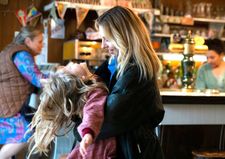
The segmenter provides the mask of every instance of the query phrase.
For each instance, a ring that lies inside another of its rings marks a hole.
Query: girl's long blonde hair
[[[152,46],[150,39],[150,35],[144,24],[140,18],[130,9],[125,7],[117,6],[102,14],[97,20],[97,26],[101,26],[104,30],[105,35],[107,39],[113,43],[115,47],[119,50],[118,61],[118,78],[122,74],[132,58],[138,66],[140,73],[140,79],[144,78],[148,78],[157,77],[161,67],[161,63]]]
[[[47,81],[44,85],[43,90],[41,94],[41,102],[39,106],[37,111],[34,116],[31,123],[31,130],[35,130],[31,138],[31,142],[32,146],[30,156],[32,152],[48,153],[48,147],[54,139],[61,128],[68,128],[72,123],[71,118],[76,115],[82,117],[82,113],[83,107],[87,99],[86,98],[87,93],[93,90],[98,87],[99,88],[106,89],[105,85],[101,82],[97,82],[95,77],[87,78],[84,80],[77,76],[69,73],[63,72],[59,72],[52,75]]]

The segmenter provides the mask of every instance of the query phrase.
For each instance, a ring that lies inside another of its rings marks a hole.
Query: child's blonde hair
[[[72,74],[64,72],[59,72],[52,75],[47,81],[44,85],[43,91],[41,95],[41,102],[39,106],[37,111],[34,116],[31,123],[31,129],[35,130],[30,140],[32,145],[31,153],[35,151],[36,152],[47,153],[49,144],[52,142],[61,128],[67,128],[71,126],[72,122],[71,118],[77,115],[82,117],[82,113],[83,107],[87,99],[86,98],[87,93],[97,88],[107,89],[105,85],[101,82],[96,81],[96,78],[92,76],[92,77],[84,79]]]

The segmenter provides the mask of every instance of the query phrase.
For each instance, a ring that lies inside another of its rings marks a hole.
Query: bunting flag
[[[65,14],[68,7],[68,4],[64,4],[59,2],[56,2],[56,6],[58,13],[58,14],[61,19],[63,19]]]
[[[27,19],[28,19],[39,14],[42,14],[39,12],[38,11],[33,5],[29,10],[27,17]]]
[[[41,15],[42,15],[41,12],[39,12],[34,6],[32,7],[31,7],[28,13],[26,23],[33,26],[37,26],[36,25],[39,20]]]
[[[16,16],[19,21],[22,25],[22,26],[26,26],[27,12],[24,10],[20,9],[16,11]]]
[[[28,19],[27,21],[27,25],[34,26],[35,28],[37,24],[40,19],[40,18],[42,14],[37,14],[39,15],[35,15],[35,16]]]
[[[85,8],[81,8],[77,7],[76,9],[76,13],[77,25],[77,29],[78,29],[85,18],[86,17],[89,10],[90,9]]]
[[[53,5],[50,11],[49,18],[51,17],[56,23],[60,24],[60,20],[62,19],[59,19],[56,13],[56,7]]]

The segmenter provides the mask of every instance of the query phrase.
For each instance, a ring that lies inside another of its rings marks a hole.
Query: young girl
[[[31,139],[33,141],[34,145],[31,151],[35,151],[47,153],[48,151],[48,147],[51,142],[57,135],[57,134],[61,128],[69,128],[73,122],[77,117],[82,118],[82,122],[77,128],[79,133],[82,138],[81,142],[76,146],[72,152],[68,157],[70,159],[80,159],[84,157],[87,159],[98,158],[98,156],[104,159],[114,158],[115,156],[116,144],[114,138],[110,138],[105,140],[95,141],[95,140],[99,133],[104,117],[104,106],[107,95],[107,89],[103,83],[97,81],[94,76],[86,77],[82,77],[63,71],[61,71],[54,74],[48,79],[44,85],[43,91],[41,95],[41,102],[37,111],[35,114],[31,124],[31,129],[36,129]]]

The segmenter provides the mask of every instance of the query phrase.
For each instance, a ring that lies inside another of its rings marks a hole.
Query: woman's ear
[[[25,45],[29,46],[31,42],[31,39],[28,37],[26,37],[24,41]]]

